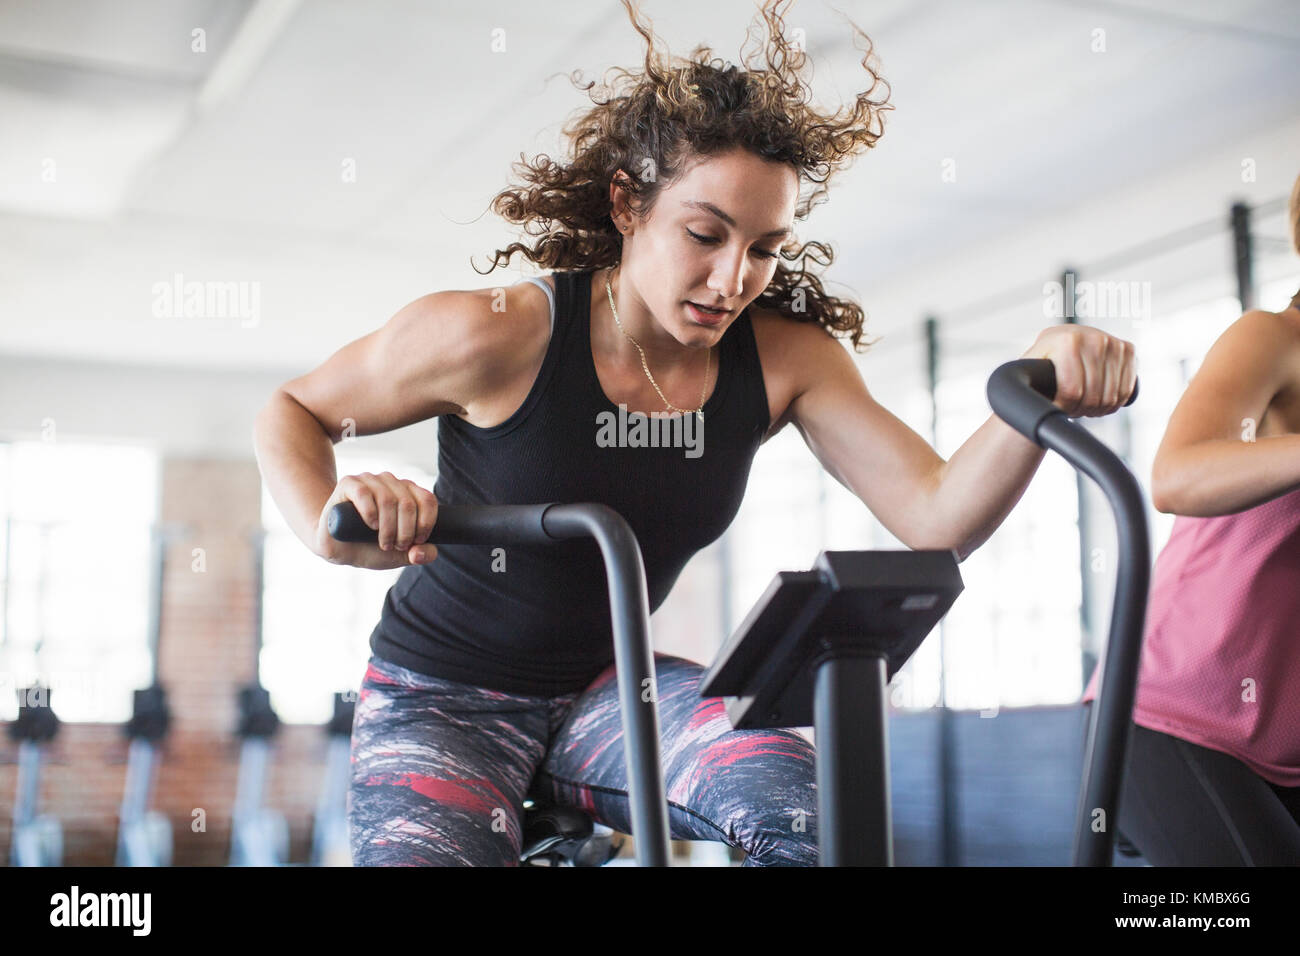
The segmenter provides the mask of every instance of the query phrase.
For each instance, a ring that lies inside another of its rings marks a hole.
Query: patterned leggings
[[[348,799],[348,819],[353,865],[517,865],[522,839],[522,801],[530,789],[551,802],[582,808],[596,821],[624,833],[632,833],[615,670],[607,667],[586,690],[552,698],[506,693],[430,677],[371,656],[355,711],[351,748],[352,776]],[[720,698],[700,698],[697,687],[705,669],[679,657],[655,654],[662,759],[671,839],[721,841],[748,854],[743,865],[817,865],[814,748],[804,737],[790,730],[733,730]]]

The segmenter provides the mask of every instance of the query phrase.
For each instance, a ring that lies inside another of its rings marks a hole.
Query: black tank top
[[[704,408],[704,424],[694,434],[678,432],[685,447],[632,447],[634,430],[626,425],[644,417],[624,414],[624,437],[618,438],[620,409],[605,396],[593,362],[589,330],[592,271],[556,272],[555,322],[542,366],[524,402],[504,423],[479,429],[452,414],[439,417],[438,476],[433,490],[441,505],[600,502],[626,518],[638,539],[646,572],[650,611],[659,608],[689,558],[722,535],[739,509],[754,456],[770,424],[768,400],[747,308],[721,337],[716,385]],[[511,693],[553,697],[585,688],[614,659],[608,593],[601,553],[593,540],[579,539],[549,545],[508,547],[442,545],[433,563],[405,567],[387,595],[369,647],[379,657],[424,674]]]

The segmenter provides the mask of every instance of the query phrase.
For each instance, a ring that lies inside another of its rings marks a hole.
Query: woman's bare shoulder
[[[480,288],[467,293],[475,304],[475,320],[467,333],[473,337],[478,360],[472,387],[458,415],[475,426],[489,427],[506,419],[524,400],[544,360],[551,334],[550,299],[535,282],[520,280],[512,284]]]
[[[1300,310],[1288,308],[1277,312],[1260,309],[1248,310],[1223,333],[1217,343],[1227,345],[1234,356],[1241,353],[1252,353],[1268,364],[1285,369],[1300,367],[1295,363],[1300,363]]]
[[[1300,316],[1253,308],[1239,317],[1212,343],[1170,417],[1162,445],[1172,448],[1237,434],[1243,416],[1260,421],[1260,433],[1291,429],[1300,410],[1295,400],[1300,393]]]
[[[819,374],[825,374],[828,358],[835,358],[827,349],[844,350],[843,346],[820,324],[795,320],[769,308],[759,308],[751,305],[748,310],[769,402],[772,425],[766,437],[770,437],[788,423],[793,402]]]
[[[1266,313],[1273,316],[1289,330],[1290,337],[1294,340],[1300,340],[1300,307],[1291,305],[1276,313]]]
[[[1279,311],[1252,310],[1244,314],[1238,322],[1249,322],[1265,342],[1264,349],[1276,351],[1275,361],[1279,380],[1273,402],[1288,431],[1295,432],[1300,425],[1300,309],[1289,307]]]

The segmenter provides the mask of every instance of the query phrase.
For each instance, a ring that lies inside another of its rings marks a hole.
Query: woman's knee
[[[818,850],[815,807],[801,807],[774,806],[760,809],[739,828],[737,844],[746,854],[745,866],[817,866]]]
[[[815,760],[813,747],[804,737],[790,730],[762,730],[725,733],[701,750],[675,783],[685,803],[723,832],[725,841],[747,853],[746,865],[817,865],[817,849]]]

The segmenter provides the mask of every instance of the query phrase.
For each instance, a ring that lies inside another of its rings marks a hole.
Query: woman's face
[[[679,180],[663,189],[647,219],[634,219],[615,198],[614,221],[625,227],[624,253],[620,273],[630,279],[647,309],[669,335],[685,345],[713,345],[741,311],[765,290],[776,271],[778,249],[790,238],[799,185],[798,174],[792,166],[764,159],[738,147],[730,152],[699,160]],[[688,303],[720,308],[726,312],[712,317],[697,315]]]

